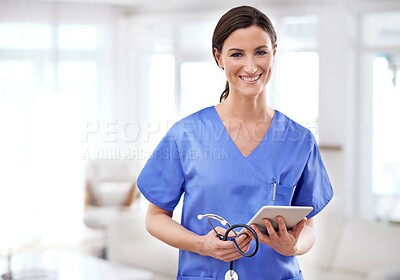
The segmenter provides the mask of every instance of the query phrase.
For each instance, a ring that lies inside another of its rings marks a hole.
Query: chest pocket
[[[292,200],[295,189],[295,186],[291,186],[283,185],[275,183],[271,183],[270,189],[272,190],[271,200],[272,199],[271,205],[277,205],[286,206],[290,205]]]

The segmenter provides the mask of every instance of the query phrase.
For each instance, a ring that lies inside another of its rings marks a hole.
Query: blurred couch
[[[178,263],[178,249],[172,247],[160,241],[149,234],[145,227],[145,211],[139,208],[135,214],[128,217],[117,217],[110,225],[108,233],[108,261],[126,264],[152,271],[155,275],[155,280],[175,280],[176,278]]]
[[[100,160],[92,160],[87,163],[85,190],[85,205],[84,222],[89,228],[106,229],[108,225],[112,220],[120,215],[124,215],[129,214],[130,208],[137,198],[139,193],[136,183],[136,178],[139,171],[139,165],[136,161],[124,160]]]
[[[371,280],[400,280],[400,225],[384,224],[365,220],[358,218],[349,218],[337,213],[323,212],[315,218],[315,229],[317,238],[314,246],[311,251],[304,255],[298,257],[305,279],[310,280],[360,280],[364,279]]]
[[[312,250],[306,254],[298,257],[305,280],[400,280],[400,226],[384,225],[355,218],[347,218],[339,214],[321,212],[316,218],[315,227],[317,238],[316,242]],[[144,268],[156,272],[156,280],[171,280],[176,278],[178,250],[163,243],[151,236],[145,229],[145,214],[143,210],[138,212],[134,218],[120,218],[114,221],[110,227],[109,236],[109,260]]]
[[[108,236],[108,226],[114,220],[120,217],[130,217],[136,206],[136,200],[140,194],[136,182],[136,178],[139,171],[139,162],[132,160],[127,160],[100,159],[96,160],[91,160],[87,162],[85,187],[85,209],[83,219],[84,224],[88,227],[100,233],[102,238],[102,245],[95,254],[103,258],[107,258],[107,248],[106,243]]]

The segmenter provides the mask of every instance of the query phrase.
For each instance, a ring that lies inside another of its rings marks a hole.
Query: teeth
[[[258,76],[249,77],[241,76],[241,79],[247,82],[252,82],[258,80],[261,75],[256,75]]]

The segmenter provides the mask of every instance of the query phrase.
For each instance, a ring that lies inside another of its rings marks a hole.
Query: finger
[[[253,230],[257,233],[258,236],[262,236],[266,234],[262,232],[256,224],[252,224],[251,226]]]
[[[242,249],[246,247],[249,247],[252,240],[247,234],[246,235],[242,235],[235,239],[236,243],[239,247],[240,248]]]
[[[250,241],[245,243],[240,246],[239,246],[242,251],[247,253],[250,248],[251,242],[251,238]]]
[[[216,229],[213,229],[211,230],[207,233],[207,237],[208,236],[211,238],[216,239],[214,238],[221,240],[220,236],[222,235],[219,233],[218,232]]]
[[[279,231],[281,235],[287,233],[287,228],[283,217],[282,216],[278,216],[277,215],[276,220],[278,224]]]
[[[236,252],[236,248],[232,241],[228,240],[215,239],[213,242],[214,244],[212,245],[214,251],[219,253],[220,254],[225,255],[229,254],[234,253]]]
[[[242,253],[247,253],[250,248],[251,244],[252,238],[251,238],[246,234],[244,235],[242,235],[232,241],[239,247],[235,249],[239,249],[238,248],[243,252],[239,253],[242,255]]]
[[[301,232],[304,228],[306,224],[307,220],[307,218],[303,218],[292,230],[292,233],[295,237],[297,239]]]
[[[236,260],[242,258],[242,256],[239,252],[235,250],[236,251],[225,255],[223,259],[223,261],[228,262]]]
[[[227,262],[238,259],[242,256],[237,252],[236,248],[234,251],[228,251],[220,250],[220,251],[216,253],[214,257],[220,260]]]
[[[234,244],[236,250],[240,249],[243,252],[247,252],[249,247],[252,240],[251,238],[247,236],[247,234],[245,235],[241,235],[231,240]]]
[[[238,259],[242,257],[242,255],[240,254],[235,246],[233,241],[220,241],[226,244],[223,244],[223,247],[219,248],[218,257],[218,259],[225,261],[230,261]],[[238,245],[240,249],[242,247]],[[244,251],[246,250],[242,249],[240,250]]]
[[[219,226],[215,227],[215,229],[219,234],[224,235],[226,231],[226,229]]]
[[[236,249],[241,255],[246,253],[250,247],[250,242],[243,242],[241,243],[237,242],[237,239],[233,239],[235,240],[232,240],[234,244]]]
[[[245,234],[251,238],[251,239],[255,240],[256,238],[256,237],[253,232],[252,232],[248,229],[246,229],[245,232]],[[251,228],[255,231],[257,235],[258,235],[256,231],[255,230],[255,228],[259,229],[258,228],[256,225],[255,227],[251,226]]]
[[[267,244],[265,245],[270,245],[270,240],[268,235],[264,235],[266,234],[262,232],[261,231],[256,224],[252,224],[251,226],[256,233],[258,237],[258,240],[262,243]]]
[[[273,226],[272,227],[272,223],[267,219],[263,219],[264,222],[267,230],[268,235],[271,237],[276,237],[277,235],[277,234]]]
[[[252,224],[251,227],[256,233],[258,236],[262,236],[263,234],[259,228],[256,224]]]

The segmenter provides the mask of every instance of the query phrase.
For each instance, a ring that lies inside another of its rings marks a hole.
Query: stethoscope
[[[226,220],[220,216],[213,214],[204,214],[196,216],[200,220],[206,218],[219,239],[225,241],[229,240],[233,242],[236,249],[242,256],[246,257],[250,257],[254,256],[257,252],[259,247],[259,242],[257,234],[251,227],[245,224],[238,224],[232,225]],[[241,250],[235,239],[244,233],[239,233],[234,230],[237,228],[245,228],[250,231],[253,236],[253,240],[255,241],[255,248],[251,253],[247,253]],[[238,280],[239,278],[237,272],[233,268],[233,260],[230,263],[230,269],[226,272],[225,276],[225,280]],[[221,225],[229,227],[224,235],[218,233],[211,221],[211,219],[217,220]],[[229,232],[233,232],[235,236],[233,237],[229,237]]]

